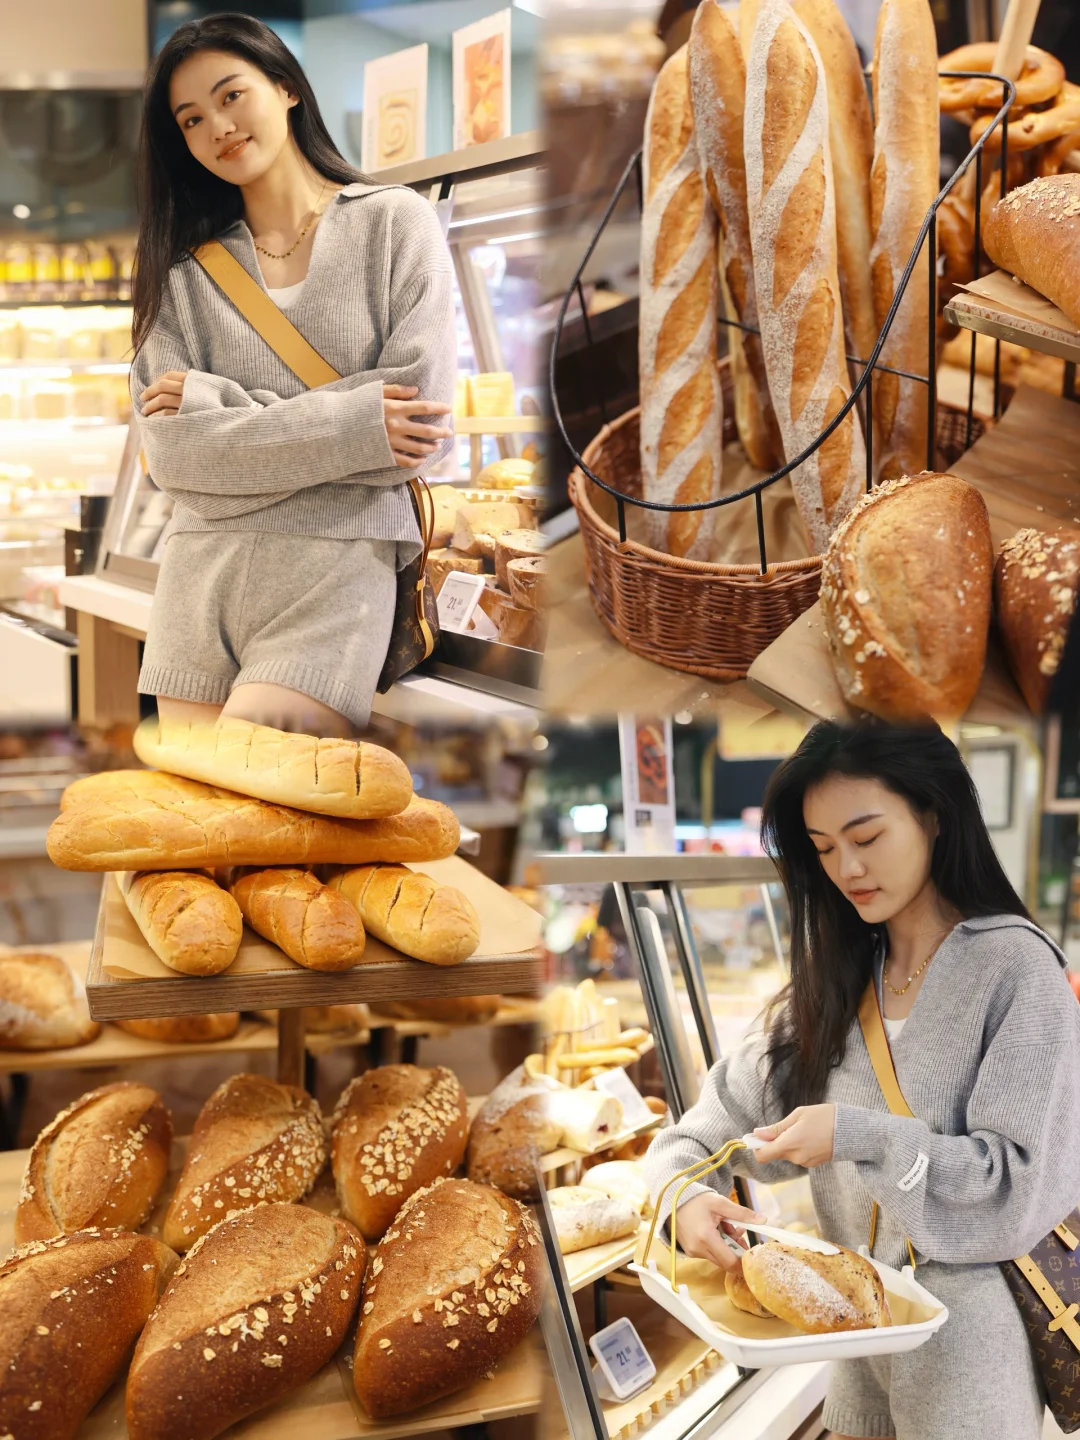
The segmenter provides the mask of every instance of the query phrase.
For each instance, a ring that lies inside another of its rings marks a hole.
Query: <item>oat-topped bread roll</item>
[[[455,1074],[445,1067],[425,1069],[407,1063],[374,1068],[353,1080],[340,1097],[332,1122],[332,1164],[339,1201],[344,1215],[356,1224],[367,1240],[377,1240],[385,1231],[408,1196],[437,1178],[451,1175],[464,1158],[468,1134],[466,1095]]]
[[[837,677],[847,702],[893,722],[957,718],[967,710],[978,688],[984,667],[991,606],[993,547],[986,505],[978,489],[956,476],[928,473],[885,483],[864,497],[836,532],[824,561],[820,604]]]
[[[1044,712],[1061,662],[1080,591],[1080,530],[1065,527],[1048,533],[1027,527],[1004,542],[996,563],[994,575],[995,609],[1011,668],[1027,704],[1037,716]]]
[[[753,1296],[773,1315],[811,1334],[881,1327],[891,1324],[889,1310],[881,1278],[872,1264],[853,1251],[838,1246],[836,1255],[829,1255],[769,1240],[742,1253],[743,1276]]]
[[[926,214],[939,189],[939,118],[936,31],[928,0],[884,0],[878,18],[874,59],[875,150],[871,179],[872,276],[877,330],[881,329]],[[874,376],[873,409],[878,442],[875,452],[876,478],[889,479],[921,471],[927,457],[928,386],[887,373]],[[929,280],[924,256],[911,276],[880,360],[885,364],[920,375],[926,375]]]
[[[480,937],[480,920],[472,904],[461,891],[401,865],[372,865],[323,872],[328,888],[353,906],[369,933],[410,957],[439,965],[456,965],[476,952]]]
[[[1076,326],[1080,326],[1080,265],[1076,262],[1080,249],[1080,174],[1066,173],[1038,178],[1010,192],[995,205],[983,224],[982,241],[987,254],[996,265],[1025,282],[1060,308]]]
[[[16,1251],[0,1265],[0,1433],[23,1440],[73,1440],[86,1417],[118,1377],[178,1258],[158,1240],[117,1229],[89,1230],[43,1242],[34,1242]]]
[[[67,964],[59,957],[48,953],[11,951],[0,954],[0,1049],[19,1050],[45,1050],[83,1045],[95,1039],[102,1028],[89,1017],[84,988]]]
[[[687,49],[685,45],[664,64],[655,83],[646,117],[643,159],[644,204],[640,248],[639,353],[642,494],[645,499],[670,504],[689,504],[719,497],[722,486],[722,398],[717,367],[717,220],[702,179],[691,106]],[[647,540],[653,548],[693,559],[710,559],[715,511],[641,512]]]
[[[61,868],[85,871],[126,870],[168,870],[238,865],[365,864],[373,861],[420,862],[445,857],[455,852],[461,834],[454,814],[443,804],[414,796],[402,814],[377,819],[353,820],[320,816],[243,796],[195,781],[157,771],[113,771],[75,781],[65,792],[59,816],[49,829],[46,845],[50,858]]]
[[[544,1268],[543,1249],[533,1219],[522,1205],[488,1186],[451,1178],[416,1193],[403,1206],[391,1230],[383,1238],[369,1268],[355,1348],[353,1376],[357,1395],[372,1419],[379,1419],[405,1412],[452,1393],[483,1377],[526,1336],[539,1314]]]
[[[748,57],[744,143],[748,202],[759,317],[768,382],[789,461],[820,435],[850,397],[837,257],[834,180],[830,160],[827,85],[817,46],[786,0],[762,0]],[[823,552],[831,532],[855,502],[865,482],[865,450],[859,422],[852,409],[829,438],[791,474],[795,497],[814,554]]]
[[[363,957],[366,937],[363,923],[355,908],[304,869],[282,867],[257,870],[239,870],[230,877],[230,892],[248,924],[298,964],[317,971],[342,971],[355,967]]]
[[[531,1081],[520,1065],[491,1091],[472,1123],[468,1145],[467,1172],[470,1179],[479,1183],[494,1185],[508,1195],[521,1200],[539,1199],[535,1164],[540,1156],[553,1150],[559,1142],[563,1127],[552,1113],[550,1098],[558,1083],[545,1077]]]
[[[297,1202],[312,1188],[326,1161],[327,1149],[318,1103],[304,1091],[257,1075],[239,1074],[226,1081],[210,1096],[195,1122],[187,1157],[164,1221],[162,1234],[166,1244],[182,1254],[225,1215],[266,1202]]]
[[[372,743],[295,734],[225,716],[212,723],[150,717],[137,728],[133,741],[135,752],[145,765],[251,796],[324,815],[361,819],[392,815],[406,809],[414,791],[408,766],[393,753]]]
[[[359,1299],[367,1253],[354,1230],[345,1222],[298,1205],[268,1204],[222,1221],[196,1243],[173,1277],[140,1338],[130,1367],[126,1397],[127,1433],[131,1440],[210,1440],[240,1420],[292,1392],[330,1362],[344,1340]]]
[[[138,1082],[118,1082],[84,1094],[43,1129],[31,1149],[15,1216],[15,1243],[40,1240],[92,1227],[140,1228],[150,1213],[167,1174],[172,1135],[172,1119],[158,1092]]]
[[[243,919],[236,901],[208,875],[197,871],[153,870],[140,872],[124,871],[117,873],[117,883],[126,904],[148,945],[164,964],[181,973],[193,975],[218,975],[233,963],[243,935]]]
[[[223,1013],[162,1018],[116,1020],[112,1022],[117,1028],[141,1038],[162,1043],[186,1044],[212,1042],[231,1038],[239,1028],[240,1012],[223,1012]]]

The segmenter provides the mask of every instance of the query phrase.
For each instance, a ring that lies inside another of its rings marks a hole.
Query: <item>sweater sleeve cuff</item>
[[[841,1104],[836,1107],[833,1153],[832,1160],[862,1163],[881,1163],[885,1158],[888,1146],[889,1123],[894,1117],[859,1107]]]
[[[350,448],[354,471],[358,472],[398,468],[386,430],[383,403],[383,382],[370,382],[347,394],[355,415],[356,437]]]

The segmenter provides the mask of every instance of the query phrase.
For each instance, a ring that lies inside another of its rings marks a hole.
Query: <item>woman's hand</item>
[[[167,372],[151,383],[140,395],[143,417],[154,414],[175,415],[180,407],[187,372],[173,371]]]
[[[451,413],[451,406],[441,403],[419,400],[417,387],[384,385],[384,422],[395,462],[400,468],[414,469],[438,449],[441,442],[453,435],[453,429],[420,423],[411,418],[416,415],[446,415]]]
[[[754,1134],[770,1143],[753,1152],[754,1158],[760,1165],[783,1160],[803,1167],[812,1168],[830,1161],[833,1156],[836,1106],[831,1104],[820,1104],[811,1106],[800,1107],[775,1125],[755,1129]]]
[[[737,1222],[764,1222],[764,1216],[715,1193],[697,1195],[678,1207],[676,1233],[679,1248],[689,1257],[708,1259],[726,1271],[736,1271],[740,1262],[738,1256],[721,1236],[731,1235],[743,1249],[748,1247],[745,1232]]]

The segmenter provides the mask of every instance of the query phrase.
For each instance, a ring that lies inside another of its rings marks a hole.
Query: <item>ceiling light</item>
[[[12,212],[15,218],[22,220],[29,219],[31,214],[30,206],[20,203],[13,206]]]

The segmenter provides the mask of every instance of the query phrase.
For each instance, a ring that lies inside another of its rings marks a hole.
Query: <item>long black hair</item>
[[[370,179],[346,161],[329,136],[309,81],[295,57],[271,27],[246,14],[224,13],[182,24],[158,53],[145,83],[136,172],[136,185],[140,220],[133,277],[133,344],[137,352],[157,319],[168,269],[189,249],[213,238],[244,214],[240,188],[211,173],[190,152],[169,105],[169,84],[176,68],[197,51],[218,50],[238,55],[299,98],[288,113],[291,133],[300,151],[320,176],[343,185]]]
[[[875,953],[884,937],[884,926],[868,924],[826,874],[803,819],[805,793],[833,774],[874,779],[907,801],[918,817],[936,817],[938,831],[931,853],[930,876],[944,902],[965,919],[1004,913],[1031,919],[998,860],[981,813],[977,791],[956,747],[936,726],[905,727],[871,723],[856,725],[822,722],[813,727],[796,750],[771,776],[763,802],[762,833],[764,848],[775,861],[787,893],[791,918],[791,979],[768,1009],[767,1067],[769,1081],[788,1109],[823,1100],[830,1071],[844,1058],[847,1037],[873,969]]]

